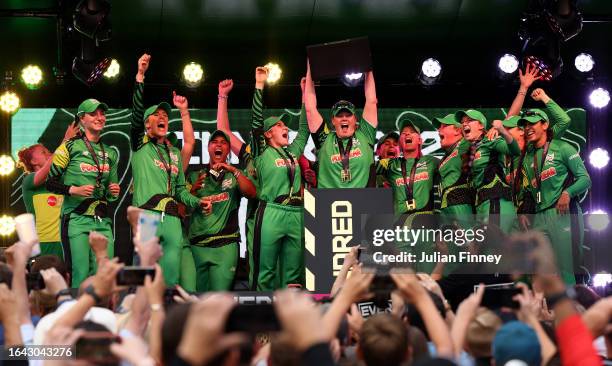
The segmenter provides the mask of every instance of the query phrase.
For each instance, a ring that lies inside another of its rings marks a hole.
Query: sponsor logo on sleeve
[[[572,155],[569,157],[569,160],[572,160],[576,158],[580,158],[579,154],[577,153]]]

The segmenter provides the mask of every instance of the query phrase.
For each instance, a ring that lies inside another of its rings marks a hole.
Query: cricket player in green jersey
[[[376,187],[386,188],[390,188],[392,185],[380,171],[379,172],[378,165],[384,159],[392,159],[400,156],[400,152],[399,141],[400,135],[395,131],[390,131],[381,137],[378,141],[376,148],[376,155],[379,159],[376,164]]]
[[[476,193],[469,183],[469,173],[468,164],[470,143],[463,138],[462,127],[453,114],[449,114],[442,118],[434,118],[432,122],[439,134],[441,147],[447,152],[439,163],[438,171],[439,177],[438,181],[439,195],[441,200],[440,211],[443,224],[455,224],[463,228],[470,228],[473,224],[473,207]]]
[[[394,207],[395,214],[400,216],[398,225],[402,225],[412,228],[421,229],[421,226],[432,229],[434,206],[434,197],[433,193],[434,181],[438,172],[438,160],[431,155],[423,156],[421,150],[422,145],[421,128],[408,118],[404,118],[399,121],[400,132],[399,140],[402,156],[389,159],[381,159],[377,165],[377,175],[383,175],[390,184],[393,191]],[[429,254],[433,249],[433,243],[425,240],[418,243],[406,243],[402,242],[396,243],[399,249],[405,251],[416,251],[416,255],[420,259],[422,251]],[[430,273],[436,263],[416,263],[416,271]]]
[[[491,223],[500,227],[503,232],[508,233],[516,224],[516,211],[512,201],[512,190],[506,182],[505,161],[505,156],[520,156],[520,151],[517,143],[509,132],[504,128],[502,120],[495,120],[492,127],[497,130],[501,137],[490,140],[485,136],[485,132],[489,127],[485,116],[477,110],[470,109],[465,111],[460,111],[455,114],[455,119],[462,122],[464,138],[470,142],[470,159],[468,164],[471,168],[470,183],[476,191],[476,208],[477,220],[482,223]]]
[[[188,176],[188,183],[192,184],[191,193],[198,197],[207,197],[213,205],[212,213],[206,215],[197,209],[191,216],[188,236],[195,263],[197,277],[196,288],[197,292],[212,291],[224,291],[231,290],[238,259],[240,235],[238,223],[238,210],[241,197],[256,198],[256,189],[252,182],[238,169],[227,163],[227,159],[230,151],[230,137],[219,129],[210,136],[208,147],[210,163],[197,171],[191,172]]]
[[[378,123],[377,102],[374,77],[372,71],[365,73],[364,89],[365,93],[365,104],[361,119],[358,124],[354,104],[344,100],[337,102],[332,108],[331,112],[334,131],[330,131],[318,110],[314,84],[310,75],[310,69],[308,65],[305,94],[305,107],[309,125],[317,151],[318,173],[317,171],[318,188],[356,188],[375,187],[376,181],[374,159],[374,146],[376,142],[376,130]]]
[[[114,251],[112,225],[109,215],[108,202],[116,200],[120,192],[117,175],[118,159],[117,151],[101,141],[101,134],[106,122],[105,112],[108,108],[106,104],[102,103],[95,99],[87,99],[78,106],[77,117],[82,127],[82,132],[62,144],[56,149],[46,183],[46,188],[51,192],[64,195],[62,209],[61,232],[64,256],[67,267],[71,269],[72,287],[76,288],[89,276],[96,273],[96,258],[89,245],[89,231],[99,232],[108,239],[108,256],[113,257]]]
[[[529,191],[535,202],[535,214],[532,225],[533,229],[540,230],[549,238],[555,253],[557,265],[564,282],[571,284],[575,283],[574,269],[579,266],[581,245],[583,237],[584,225],[582,214],[578,201],[579,197],[591,187],[591,179],[577,150],[568,143],[551,136],[548,117],[543,111],[533,109],[526,112],[519,122],[524,128],[528,145],[523,165],[527,178],[530,183]]]
[[[177,200],[193,210],[200,207],[209,213],[211,207],[210,201],[205,198],[200,199],[194,196],[186,189],[181,154],[178,148],[171,146],[166,137],[168,130],[168,118],[171,108],[169,104],[164,102],[152,106],[144,110],[144,76],[150,61],[150,56],[146,54],[139,59],[133,98],[133,104],[130,137],[133,154],[131,160],[134,185],[133,205],[148,210],[161,214],[161,221],[158,228],[157,235],[160,239],[164,254],[160,260],[166,284],[172,286],[178,283],[181,264],[182,233]],[[179,107],[181,114],[185,112]]]

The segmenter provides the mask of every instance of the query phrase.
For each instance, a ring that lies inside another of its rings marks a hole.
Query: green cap
[[[441,118],[437,117],[433,118],[432,122],[435,128],[437,129],[441,127],[441,125],[454,125],[460,127],[460,123],[455,119],[455,114],[447,114],[447,115]]]
[[[171,107],[169,103],[165,102],[161,102],[161,103],[152,106],[146,109],[144,113],[143,121],[146,121],[150,115],[151,115],[157,111],[157,109],[163,109],[169,116],[171,109]]]
[[[463,116],[467,116],[472,119],[475,120],[479,121],[483,126],[486,131],[489,128],[486,117],[479,111],[473,109],[469,109],[464,111],[462,110],[455,113],[455,118],[458,123],[461,123],[461,118],[462,120]]]
[[[105,111],[108,110],[108,106],[104,103],[101,102],[96,99],[90,98],[91,99],[87,99],[81,103],[78,107],[77,116],[81,116],[86,113],[91,113],[95,111],[99,108],[100,108]]]
[[[332,113],[332,117],[334,117],[338,115],[341,111],[346,110],[353,114],[354,115],[356,111],[354,105],[350,102],[345,100],[341,100],[339,101],[333,105],[331,115]]]
[[[400,132],[401,133],[404,128],[408,126],[409,126],[413,127],[416,131],[416,132],[420,134],[421,130],[420,126],[406,116],[402,116],[398,122],[399,133]]]
[[[398,141],[399,143],[399,134],[395,131],[390,131],[385,134],[378,140],[377,145],[379,148],[384,142],[384,141],[390,138],[392,138]]]
[[[503,126],[506,128],[511,128],[518,127],[519,120],[522,118],[519,116],[511,116],[511,117],[503,121]]]
[[[215,137],[219,136],[223,137],[228,143],[230,143],[230,139],[228,135],[224,132],[220,130],[215,130],[211,135],[209,139],[209,144]]]
[[[526,122],[528,122],[534,124],[538,122],[543,120],[547,122],[549,121],[548,117],[546,113],[540,109],[529,109],[529,110],[522,112],[520,119],[518,122],[519,126],[524,126]]]
[[[265,119],[263,123],[263,129],[265,133],[277,123],[281,121],[288,127],[291,117],[289,114],[285,113],[279,116],[272,116]]]

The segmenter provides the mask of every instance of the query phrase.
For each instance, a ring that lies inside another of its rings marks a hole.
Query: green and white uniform
[[[63,195],[55,194],[46,189],[45,185],[34,186],[34,181],[35,173],[30,173],[25,175],[22,181],[22,192],[24,204],[27,212],[32,213],[35,217],[36,229],[39,237],[41,250],[41,255],[56,255],[63,260],[63,253],[60,234],[60,218],[62,203],[64,198]]]
[[[136,82],[133,97],[133,106],[130,136],[133,153],[131,161],[134,185],[133,205],[148,210],[161,213],[161,220],[157,233],[164,253],[160,261],[164,274],[164,278],[167,286],[172,286],[178,283],[181,264],[181,246],[183,241],[180,220],[178,213],[178,201],[191,208],[199,208],[199,199],[189,193],[185,186],[185,179],[183,171],[180,150],[167,143],[162,143],[149,138],[144,132],[144,105],[143,100],[144,84]]]
[[[324,121],[316,133],[312,133],[317,152],[318,169],[317,174],[317,188],[358,188],[375,187],[376,179],[374,160],[374,149],[376,130],[369,122],[361,118],[359,125],[352,137],[339,139],[335,131],[331,131]],[[343,160],[347,161],[349,176],[343,180]],[[348,156],[348,160],[343,158],[339,145],[339,140],[342,145],[342,151]]]
[[[265,121],[260,125],[264,127],[253,129],[253,137],[248,147],[243,148],[241,160],[246,161],[250,159],[256,172],[256,184],[258,204],[253,217],[252,228],[247,235],[251,236],[247,241],[249,245],[250,285],[252,290],[272,290],[279,287],[285,287],[289,284],[304,284],[304,238],[302,187],[301,171],[298,161],[304,150],[309,134],[303,106],[299,122],[298,134],[289,146],[281,148],[262,145],[264,130],[270,127]],[[261,113],[262,103],[255,103],[254,97],[253,112],[253,125],[258,126],[261,122],[257,120]],[[274,120],[279,121],[282,116]]]
[[[218,180],[209,174],[209,167],[204,165],[204,168],[188,174],[188,184],[194,184],[201,174],[205,177],[200,188],[194,193],[198,198],[206,197],[211,200],[213,207],[211,214],[206,215],[200,210],[196,209],[190,218],[188,238],[195,263],[196,271],[196,288],[197,292],[212,291],[226,291],[231,290],[239,254],[239,245],[240,237],[238,221],[238,212],[241,194],[237,180],[231,173],[225,172]]]
[[[96,231],[104,235],[108,240],[108,255],[112,258],[114,254],[114,242],[112,228],[112,222],[109,216],[108,202],[118,199],[111,195],[108,189],[109,184],[118,182],[117,174],[118,156],[116,150],[105,144],[100,139],[97,143],[89,141],[83,134],[62,143],[55,151],[46,186],[49,191],[65,196],[62,207],[62,222],[61,231],[65,262],[72,271],[72,282],[71,287],[78,288],[82,281],[96,272],[96,260],[88,239],[90,231]],[[91,184],[95,187],[92,197],[71,196],[69,192],[70,186],[82,186]],[[91,149],[97,158],[92,158]]]
[[[531,184],[529,190],[536,203],[536,211],[533,223],[533,228],[541,231],[548,236],[555,252],[557,264],[564,282],[571,284],[575,283],[574,270],[580,262],[580,254],[584,228],[583,218],[578,202],[579,196],[586,192],[591,185],[591,180],[580,156],[576,149],[566,142],[554,139],[537,149],[532,145],[528,146],[523,165],[528,179]],[[570,215],[560,215],[555,207],[563,191],[567,191],[570,196]]]
[[[473,223],[473,208],[475,197],[475,191],[469,183],[469,173],[464,166],[468,157],[470,145],[469,141],[462,139],[449,149],[440,162],[438,172],[440,176],[439,181],[439,194],[441,201],[440,212],[443,223],[448,224],[454,223],[463,228],[469,228]]]

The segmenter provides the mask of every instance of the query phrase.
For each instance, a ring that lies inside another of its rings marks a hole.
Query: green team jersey
[[[402,163],[403,157],[388,159],[380,159],[377,169],[377,174],[383,175],[390,184],[393,190],[394,208],[396,214],[401,214],[409,212],[407,211],[433,210],[433,193],[434,179],[438,170],[438,159],[430,155],[426,155],[417,160],[413,158],[405,159],[405,166],[406,178],[402,172]],[[406,185],[411,179],[411,172],[416,161],[412,191],[415,207],[409,210],[407,204],[407,196]]]
[[[486,136],[478,143],[473,159],[473,163],[471,171],[471,182],[473,187],[478,190],[492,187],[498,183],[507,186],[503,174],[500,178],[497,174],[493,177],[485,177],[485,173],[488,167],[492,164],[498,165],[501,172],[504,172],[505,160],[505,156],[520,156],[520,150],[517,142],[513,139],[509,145],[501,135],[493,140],[489,140]]]
[[[439,166],[440,182],[440,189],[442,191],[457,184],[462,175],[463,161],[463,155],[469,151],[470,143],[463,138],[451,148],[440,162]]]
[[[34,186],[34,181],[35,173],[29,173],[22,179],[22,192],[24,204],[28,213],[32,213],[35,217],[36,227],[39,236],[40,242],[44,243],[51,242],[60,242],[60,216],[63,199],[63,195],[58,195],[48,191],[44,185]]]
[[[97,142],[90,142],[91,147],[96,155],[98,163],[93,158],[87,146],[84,135],[75,137],[62,143],[54,152],[52,165],[47,180],[46,186],[49,191],[65,195],[62,207],[62,214],[70,213],[78,208],[77,213],[89,216],[96,216],[96,207],[101,204],[118,199],[110,193],[108,188],[109,184],[118,182],[117,172],[118,162],[118,154],[116,150],[103,143],[101,139]],[[87,198],[69,195],[69,186],[82,186],[91,184],[95,187],[92,196]],[[98,185],[98,166],[102,172]]]
[[[529,190],[535,199],[540,192],[541,202],[536,201],[536,212],[542,211],[555,205],[564,190],[568,192],[571,198],[575,198],[588,190],[591,185],[591,181],[583,162],[577,150],[568,143],[554,138],[549,144],[548,150],[542,166],[542,156],[545,147],[536,148],[532,144],[528,149],[525,156],[523,164],[528,180],[530,183]],[[534,166],[534,155],[538,164],[537,169],[541,178],[541,185],[538,190],[538,184],[535,173]]]
[[[317,132],[312,134],[317,150],[318,171],[317,174],[317,188],[363,188],[375,185],[375,177],[372,176],[375,170],[374,163],[374,151],[376,128],[369,123],[365,119],[361,118],[359,125],[353,136],[349,138],[345,138],[340,140],[345,150],[351,141],[351,147],[349,153],[349,163],[350,179],[343,182],[342,177],[343,166],[337,138],[336,132],[328,129],[327,125],[324,121]]]
[[[194,193],[199,198],[205,197],[209,198],[213,206],[212,213],[205,215],[201,209],[195,209],[191,215],[190,220],[188,238],[191,244],[204,246],[213,245],[227,244],[239,241],[240,237],[238,221],[238,210],[240,202],[241,194],[237,180],[232,173],[226,172],[218,180],[209,174],[209,166],[205,165],[203,169],[190,172],[187,177],[188,187],[195,183],[200,175],[204,176],[201,188]]]
[[[144,83],[135,82],[130,136],[133,153],[131,160],[133,179],[134,184],[133,205],[165,213],[168,204],[177,200],[192,208],[199,207],[199,199],[189,193],[185,186],[185,177],[183,171],[180,150],[166,143],[160,143],[151,139],[145,134],[143,117],[144,113]],[[149,201],[154,197],[163,197],[161,200]],[[170,174],[170,179],[168,179],[168,166]]]

